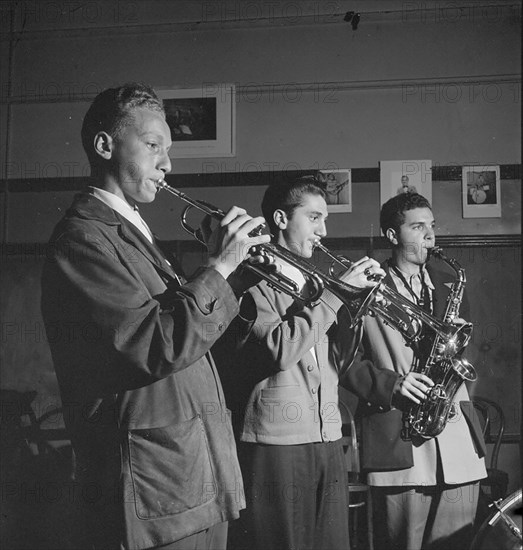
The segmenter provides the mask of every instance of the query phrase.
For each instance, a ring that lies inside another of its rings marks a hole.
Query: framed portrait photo
[[[380,161],[380,205],[382,205],[391,198],[396,195],[403,193],[417,193],[422,195],[432,204],[432,160],[401,160],[399,161]]]
[[[500,170],[499,166],[462,166],[462,192],[463,218],[480,218],[501,217],[500,175]]]
[[[323,187],[326,193],[328,212],[331,213],[352,212],[352,192],[351,169],[337,169],[335,170],[320,170],[317,175],[319,182]]]
[[[210,84],[204,84],[199,88],[157,89],[158,96],[163,99],[166,113],[166,120],[171,130],[171,136],[173,143],[169,155],[174,158],[230,157],[235,155],[235,86],[231,84]]]

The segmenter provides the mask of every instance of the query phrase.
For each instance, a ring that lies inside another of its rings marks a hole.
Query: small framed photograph
[[[463,166],[462,171],[462,192],[463,214],[463,218],[480,218],[501,217],[500,176],[500,170],[499,166]]]
[[[328,210],[329,213],[352,212],[352,192],[351,169],[338,169],[334,170],[323,170],[319,171],[317,177],[320,183],[323,187],[326,193]]]
[[[432,204],[432,160],[403,160],[401,161],[380,161],[380,204],[382,205],[391,198],[402,193],[417,193],[424,196]]]
[[[199,88],[185,89],[157,89],[158,96],[163,99],[166,113],[166,119],[171,131],[171,136],[173,143],[169,154],[173,158],[231,157],[235,155],[235,86],[231,84],[214,84],[208,83]]]

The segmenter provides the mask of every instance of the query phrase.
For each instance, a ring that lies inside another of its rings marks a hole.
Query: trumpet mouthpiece
[[[165,185],[165,181],[162,177],[155,182],[155,184],[158,190],[163,188]]]

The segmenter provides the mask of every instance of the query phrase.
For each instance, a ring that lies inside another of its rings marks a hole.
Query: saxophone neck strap
[[[401,281],[405,288],[411,296],[413,301],[428,311],[431,312],[431,302],[429,289],[425,279],[423,267],[421,265],[419,272],[419,276],[421,288],[419,296],[415,291],[403,273],[399,269],[397,266],[391,263],[390,266],[394,273]]]

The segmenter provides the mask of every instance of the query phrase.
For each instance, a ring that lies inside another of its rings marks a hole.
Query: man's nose
[[[166,149],[163,154],[160,158],[158,164],[158,168],[165,174],[171,172],[172,166],[171,160]]]
[[[321,237],[325,237],[327,235],[327,231],[325,221],[322,220],[319,225],[318,230],[317,228],[316,234]]]

